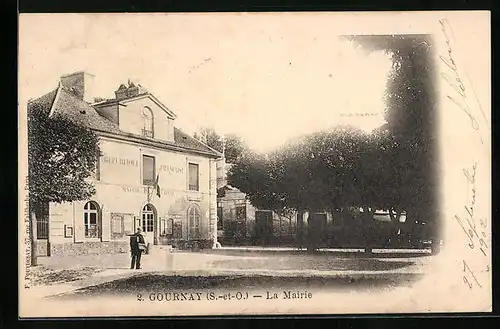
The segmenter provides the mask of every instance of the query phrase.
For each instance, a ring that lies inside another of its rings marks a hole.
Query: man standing
[[[141,264],[140,264],[142,252],[145,251],[146,247],[145,241],[144,237],[142,233],[142,229],[138,226],[137,231],[137,232],[130,237],[131,261],[131,269],[132,269],[136,268],[134,269],[141,269]]]

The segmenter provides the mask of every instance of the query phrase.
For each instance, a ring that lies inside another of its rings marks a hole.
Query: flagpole
[[[159,184],[159,173],[158,173],[156,178],[155,183],[154,189],[156,193],[159,199],[161,196],[161,190]]]
[[[222,134],[221,138],[222,140],[222,179],[223,185],[226,185],[226,164],[225,151],[225,147],[226,139],[225,134]]]

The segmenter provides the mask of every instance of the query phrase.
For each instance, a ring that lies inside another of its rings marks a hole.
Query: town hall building
[[[50,116],[62,115],[91,128],[99,138],[101,153],[93,178],[96,192],[92,199],[76,202],[50,203],[37,219],[36,238],[38,255],[79,254],[128,252],[128,235],[134,232],[138,227],[142,227],[152,245],[167,245],[182,246],[188,244],[211,248],[217,243],[217,221],[216,162],[221,154],[175,127],[176,114],[142,86],[132,82],[121,84],[115,92],[115,98],[95,102],[92,86],[93,76],[85,72],[78,72],[61,77],[58,87],[53,91],[29,103],[28,108],[34,104],[44,107]]]

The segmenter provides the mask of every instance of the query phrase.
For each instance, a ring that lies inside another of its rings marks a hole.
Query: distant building
[[[234,187],[228,185],[226,176],[232,165],[221,159],[217,161],[217,196],[218,238],[223,245],[231,244],[240,245],[247,245],[251,244],[260,245],[295,244],[297,237],[297,214],[294,213],[286,216],[281,216],[270,210],[258,209],[252,205],[245,194]]]
[[[273,211],[254,207],[244,193],[228,184],[226,176],[232,165],[224,162],[221,158],[217,162],[217,215],[218,221],[217,225],[219,242],[223,245],[291,246],[307,247],[311,240],[316,240],[319,247],[337,247],[341,246],[364,247],[364,225],[359,221],[361,217],[361,209],[351,208],[343,222],[340,215],[336,220],[330,211],[314,213],[302,212],[303,222],[301,226],[297,211],[283,216]],[[373,218],[373,229],[379,230],[381,240],[378,243],[383,243],[391,237],[391,221],[388,211],[376,211]],[[403,214],[399,221],[404,222],[407,214]]]
[[[102,153],[93,180],[97,192],[91,199],[79,202],[51,203],[45,206],[37,224],[37,249],[39,255],[74,254],[128,252],[128,235],[141,226],[146,233],[151,244],[180,244],[194,241],[210,248],[216,241],[217,232],[216,183],[216,159],[221,157],[219,153],[175,127],[176,114],[142,86],[133,83],[121,84],[115,92],[116,98],[93,103],[92,76],[82,71],[61,77],[57,89],[28,103],[28,109],[35,104],[41,105],[51,115],[62,115],[93,129],[99,138]],[[159,196],[153,186],[158,177]]]

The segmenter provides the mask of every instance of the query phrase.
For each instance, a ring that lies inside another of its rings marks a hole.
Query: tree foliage
[[[426,222],[427,234],[436,237],[437,231],[438,206],[436,201],[438,180],[436,174],[438,163],[435,134],[437,118],[432,47],[432,40],[420,35],[384,36],[360,36],[350,38],[368,52],[385,51],[392,60],[392,67],[389,73],[385,95],[386,110],[384,115],[387,123],[370,133],[364,133],[352,127],[338,127],[329,131],[318,132],[290,142],[276,151],[263,155],[254,155],[252,159],[242,158],[232,168],[228,176],[230,184],[247,193],[251,201],[261,208],[273,210],[287,209],[315,211],[345,212],[363,208],[362,218],[373,219],[373,209],[388,210],[394,223],[398,223],[402,212],[406,213],[406,229],[418,231],[422,228],[412,227],[417,222]],[[368,228],[374,223],[369,220],[364,222]]]
[[[231,169],[228,176],[229,183],[247,194],[253,204],[259,208],[279,211],[283,209],[305,210],[314,211],[333,210],[344,207],[374,204],[375,193],[369,191],[363,183],[368,180],[362,170],[362,161],[369,144],[368,135],[352,127],[339,127],[330,131],[318,132],[293,141],[274,151],[263,155],[254,153],[240,159]]]
[[[433,55],[432,40],[426,35],[389,35],[387,36],[356,36],[351,39],[358,43],[367,51],[384,51],[390,55],[393,64],[388,78],[385,98],[386,106],[385,117],[388,123],[385,129],[389,132],[397,146],[391,153],[392,173],[395,191],[392,195],[399,194],[399,198],[395,204],[408,211],[408,215],[412,218],[416,217],[425,218],[427,222],[433,223],[438,216],[437,211],[438,207],[436,203],[438,187],[436,172],[438,165],[436,129],[437,115],[435,87],[435,72],[433,62]]]
[[[343,213],[347,210],[363,209],[362,218],[373,219],[373,209],[389,210],[392,220],[397,223],[402,213],[406,212],[406,225],[412,226],[417,219],[431,225],[438,217],[436,200],[437,180],[435,174],[437,163],[435,128],[436,116],[431,41],[424,36],[366,36],[350,38],[363,46],[366,51],[384,51],[389,54],[393,64],[388,78],[385,96],[386,107],[385,116],[387,123],[368,134],[351,127],[345,126],[312,134],[290,142],[276,151],[263,155],[254,155],[251,159],[241,158],[231,170],[228,177],[231,184],[247,194],[252,202],[260,208],[278,211],[285,209],[338,212]],[[367,220],[366,227],[370,227],[372,221]]]
[[[29,197],[31,203],[76,201],[90,198],[95,192],[95,188],[89,178],[94,172],[100,153],[98,138],[90,128],[79,125],[70,120],[60,116],[49,117],[47,111],[36,104],[29,106],[28,117],[28,163]]]
[[[224,151],[226,162],[230,163],[234,163],[249,149],[245,143],[242,138],[234,134],[228,134],[224,136],[224,137],[217,133],[214,128],[210,127],[202,127],[200,131],[194,134],[195,138],[205,143],[209,146],[217,151],[222,153]]]

